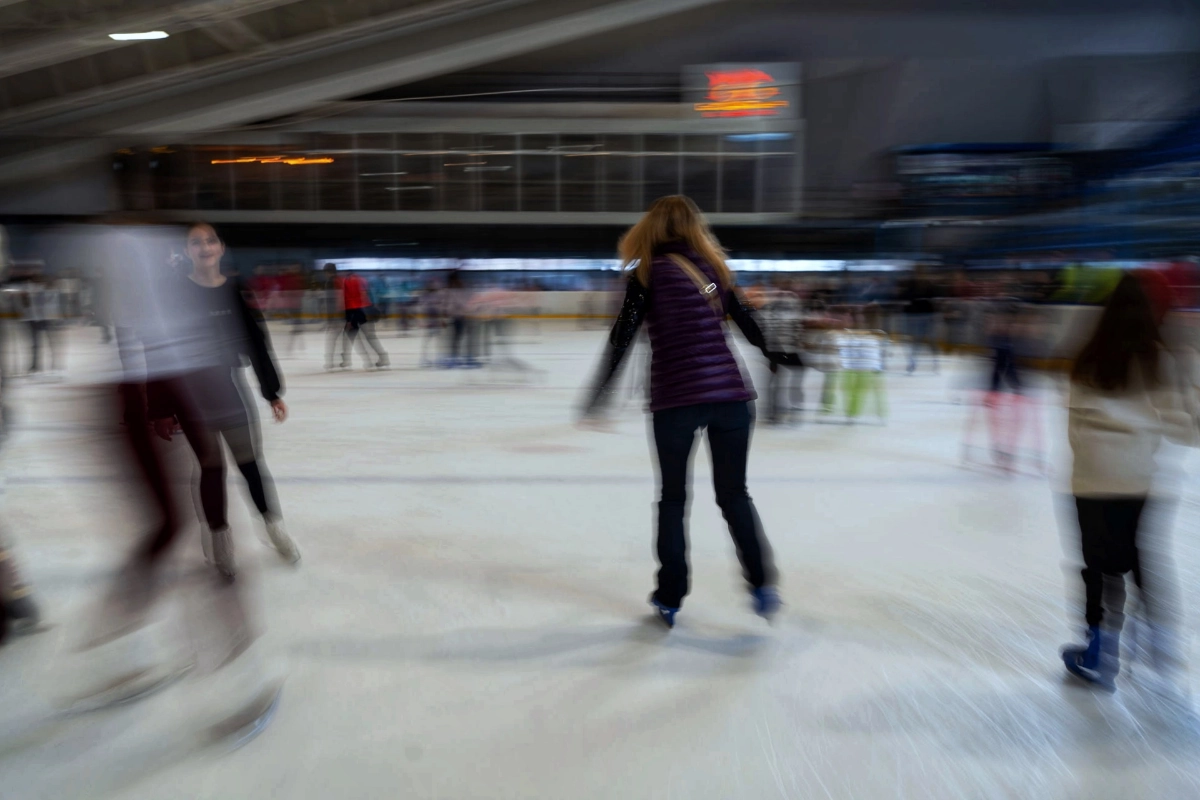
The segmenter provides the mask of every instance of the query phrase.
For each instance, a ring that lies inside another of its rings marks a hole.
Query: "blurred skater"
[[[918,351],[923,347],[928,349],[932,372],[936,374],[939,368],[937,337],[937,292],[933,283],[919,273],[910,280],[905,292],[905,310],[906,331],[910,340],[910,346],[907,373],[912,374],[916,371]]]
[[[1120,637],[1124,621],[1125,575],[1131,572],[1152,631],[1152,664],[1171,671],[1177,658],[1172,631],[1165,627],[1159,601],[1163,590],[1144,567],[1139,533],[1156,472],[1155,455],[1164,437],[1186,445],[1196,443],[1196,421],[1188,409],[1193,399],[1182,396],[1174,363],[1164,346],[1159,327],[1160,319],[1137,277],[1128,273],[1119,280],[1088,343],[1082,349],[1071,370],[1068,433],[1074,459],[1071,480],[1080,533],[1087,632],[1085,644],[1066,647],[1061,654],[1067,669],[1078,677],[1111,690],[1120,669]]]
[[[220,272],[225,246],[211,225],[196,223],[187,230],[186,250],[192,269],[173,293],[174,306],[166,310],[190,333],[191,369],[176,380],[185,385],[191,401],[184,407],[173,406],[169,393],[151,393],[151,413],[157,434],[169,442],[177,422],[200,464],[200,499],[207,527],[206,542],[210,542],[211,558],[219,572],[231,579],[235,573],[232,537],[226,520],[225,457],[220,441],[224,440],[245,480],[255,506],[263,520],[270,542],[286,562],[295,563],[301,558],[298,549],[284,529],[274,485],[258,452],[257,414],[245,404],[240,386],[243,355],[250,361],[264,399],[270,404],[275,421],[281,423],[287,419],[288,409],[281,397],[282,385],[262,318],[248,305],[241,287]]]
[[[431,280],[426,285],[418,298],[419,316],[422,321],[423,334],[420,349],[419,366],[423,368],[436,366],[438,339],[444,334],[445,318],[443,310],[444,300],[444,292],[435,281]]]
[[[798,353],[802,350],[803,324],[802,308],[798,297],[791,291],[778,291],[769,295],[761,313],[765,329],[764,333],[771,349],[778,352]],[[803,410],[804,396],[803,389],[804,369],[787,367],[772,364],[769,374],[767,393],[767,423],[772,424],[788,424],[799,419]]]
[[[840,376],[844,397],[844,411],[846,421],[851,424],[855,422],[868,401],[872,402],[877,420],[883,425],[886,420],[886,387],[884,381],[883,367],[885,344],[885,335],[882,331],[848,330],[838,335],[838,346],[841,370]]]
[[[40,611],[33,597],[32,589],[24,579],[9,541],[4,530],[0,528],[0,644],[10,632],[16,634],[36,629],[40,619]],[[0,446],[5,441],[11,422],[5,359],[0,358]],[[7,272],[8,260],[4,229],[0,226],[0,281]],[[0,353],[5,351],[5,327],[0,325]]]
[[[43,275],[39,275],[23,284],[22,309],[29,335],[30,351],[30,363],[28,374],[43,374],[51,378],[59,378],[63,367],[62,324],[61,296],[54,281]]]
[[[341,367],[346,368],[351,367],[351,354],[359,333],[363,335],[362,350],[367,366],[382,369],[390,364],[389,358],[375,334],[375,323],[378,313],[371,298],[370,288],[365,278],[355,272],[342,277],[343,304],[345,316],[345,335]]]
[[[994,464],[1005,471],[1013,472],[1017,467],[1022,445],[1028,437],[1031,445],[1030,454],[1036,471],[1044,471],[1044,458],[1041,423],[1038,409],[1022,370],[1021,361],[1027,357],[1029,326],[1025,311],[1015,298],[1001,301],[987,313],[984,325],[990,355],[984,366],[983,386],[975,390],[964,436],[963,460],[970,461],[977,427],[981,417],[987,430],[988,446]]]
[[[321,312],[326,324],[326,337],[325,370],[335,369],[334,356],[346,336],[346,328],[343,304],[343,294],[337,273],[336,264],[328,263],[324,265],[320,282]]]
[[[466,287],[460,272],[456,270],[448,276],[446,289],[444,293],[443,312],[446,316],[449,327],[449,351],[442,366],[448,368],[462,367],[473,368],[481,366],[478,358],[477,321],[472,315],[473,292]]]
[[[91,684],[68,700],[71,711],[93,711],[132,701],[164,688],[187,673],[235,675],[235,681],[189,712],[209,721],[206,739],[255,736],[278,702],[279,684],[264,674],[252,645],[256,637],[238,584],[214,576],[197,584],[203,595],[202,603],[192,603],[196,626],[186,631],[175,625],[153,627],[154,612],[164,606],[168,592],[182,584],[167,567],[168,556],[183,527],[172,488],[178,481],[178,460],[161,452],[154,439],[148,400],[171,406],[182,420],[203,420],[201,408],[211,401],[214,349],[212,340],[203,338],[221,316],[222,304],[198,310],[182,276],[170,273],[168,232],[147,228],[122,228],[103,232],[99,242],[113,321],[119,333],[121,373],[112,396],[119,401],[123,447],[110,452],[106,467],[117,466],[128,457],[150,514],[150,531],[142,536],[115,575],[96,608],[82,623],[80,677]],[[189,638],[193,647],[185,652],[178,649]],[[195,313],[179,314],[190,307]]]
[[[636,265],[629,279],[624,303],[609,338],[609,347],[585,412],[589,418],[598,414],[623,359],[642,322],[646,321],[651,352],[650,408],[661,483],[656,547],[660,567],[651,601],[663,623],[671,627],[689,587],[685,518],[689,462],[698,429],[707,429],[716,498],[730,530],[757,613],[770,619],[781,607],[771,552],[746,486],[746,467],[753,417],[753,393],[730,346],[723,322],[730,314],[750,343],[760,348],[771,362],[799,366],[799,358],[770,351],[755,318],[736,290],[722,250],[696,205],[684,196],[661,197],[619,243],[623,265]]]

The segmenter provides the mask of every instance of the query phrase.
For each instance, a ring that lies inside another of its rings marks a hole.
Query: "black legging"
[[[269,474],[257,459],[253,430],[246,426],[214,431],[192,421],[180,421],[184,433],[201,466],[200,497],[205,519],[210,529],[217,530],[227,526],[226,503],[226,472],[224,455],[220,442],[223,437],[246,482],[255,507],[264,518],[280,516],[274,486]]]
[[[1075,497],[1084,563],[1082,573],[1085,589],[1085,615],[1088,626],[1099,626],[1108,616],[1116,620],[1122,619],[1124,595],[1120,590],[1112,591],[1113,583],[1123,587],[1125,573],[1131,573],[1149,617],[1154,620],[1156,610],[1152,606],[1158,595],[1147,590],[1140,562],[1138,534],[1141,518],[1147,502],[1146,497],[1127,497],[1097,498]],[[1119,622],[1113,625],[1119,630]]]
[[[753,414],[749,402],[726,402],[693,405],[657,411],[653,413],[653,430],[660,471],[661,497],[658,510],[657,553],[660,564],[655,599],[670,608],[679,608],[689,588],[685,518],[689,461],[697,429],[707,428],[716,500],[728,525],[747,582],[753,589],[774,584],[776,577],[772,554],[746,486],[746,467]]]

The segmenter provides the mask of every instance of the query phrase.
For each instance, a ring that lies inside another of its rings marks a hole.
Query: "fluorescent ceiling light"
[[[163,31],[149,31],[147,32],[125,33],[113,33],[109,34],[109,38],[118,41],[134,41],[163,39],[168,38],[169,34]]]

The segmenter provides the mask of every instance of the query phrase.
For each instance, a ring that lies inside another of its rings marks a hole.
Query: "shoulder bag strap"
[[[706,277],[693,262],[681,254],[672,253],[667,256],[674,263],[691,279],[714,312],[720,319],[724,319],[726,312],[718,285],[710,281]]]

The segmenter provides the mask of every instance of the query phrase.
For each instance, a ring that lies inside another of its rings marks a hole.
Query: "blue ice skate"
[[[771,585],[751,590],[754,612],[770,622],[782,607],[782,602],[777,589]]]
[[[658,618],[665,624],[668,629],[673,628],[675,623],[675,616],[678,612],[680,608],[667,606],[655,598],[651,596],[650,603],[656,610]]]
[[[1099,626],[1090,626],[1087,631],[1088,641],[1086,646],[1067,646],[1062,651],[1062,657],[1067,670],[1072,674],[1089,683],[1110,691],[1115,690],[1115,680],[1119,667],[1119,634],[1111,632],[1102,632]]]

